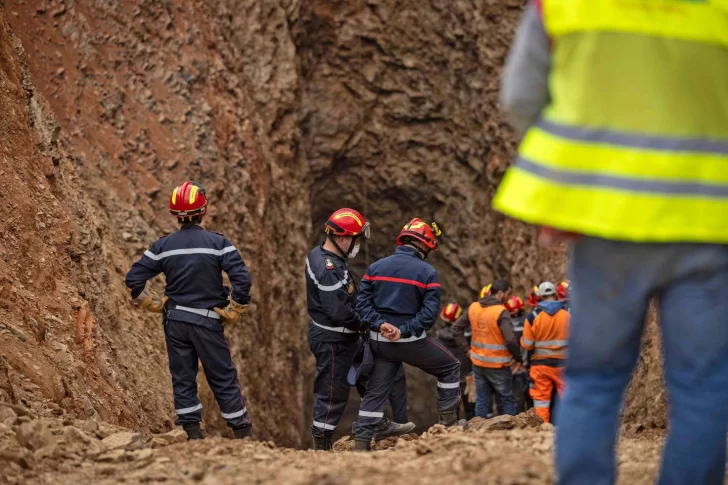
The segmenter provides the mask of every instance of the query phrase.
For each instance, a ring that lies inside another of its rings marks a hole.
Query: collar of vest
[[[401,254],[406,255],[420,259],[417,253],[418,252],[415,248],[403,246],[399,247],[397,247],[394,254]]]
[[[332,252],[325,249],[323,243],[319,246],[319,247],[322,254],[329,257],[336,258],[337,261],[341,262],[346,264],[346,261],[342,258],[336,254]]]

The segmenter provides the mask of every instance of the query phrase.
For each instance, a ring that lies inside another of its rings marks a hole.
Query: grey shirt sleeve
[[[507,114],[509,121],[515,129],[519,137],[523,136],[528,128],[538,120],[541,112],[550,102],[550,96],[548,83],[551,64],[551,45],[536,7],[530,2],[523,15],[513,44],[508,56],[503,74],[501,88],[501,103]]]

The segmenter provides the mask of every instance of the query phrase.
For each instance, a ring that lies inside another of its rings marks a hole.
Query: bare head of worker
[[[557,300],[557,289],[555,285],[551,282],[546,281],[540,284],[538,290],[538,295],[542,301],[552,301]]]
[[[324,244],[324,249],[337,254],[344,259],[353,258],[358,254],[360,247],[360,238],[369,239],[370,235],[370,225],[360,213],[350,208],[343,208],[334,212],[328,219],[325,224],[325,232],[327,236],[327,240]]]
[[[396,240],[397,246],[408,246],[414,248],[422,259],[426,259],[429,254],[438,249],[439,244],[436,238],[442,234],[434,221],[431,226],[419,218],[414,218],[404,226]]]
[[[491,287],[490,294],[496,298],[503,304],[505,304],[511,296],[512,288],[511,284],[507,280],[499,279],[494,282]]]
[[[176,216],[180,224],[200,224],[207,211],[208,203],[205,190],[200,183],[187,181],[174,189],[170,197],[169,206],[170,214]]]

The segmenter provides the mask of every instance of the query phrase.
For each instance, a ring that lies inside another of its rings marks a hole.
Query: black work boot
[[[438,423],[447,427],[456,426],[460,426],[464,429],[466,429],[468,425],[468,421],[465,419],[458,419],[458,412],[456,408],[455,410],[441,411],[438,412]]]
[[[237,428],[233,428],[232,430],[234,435],[234,439],[244,439],[248,437],[252,437],[252,426],[243,426],[245,427]]]
[[[371,451],[371,441],[369,440],[355,440],[355,447],[354,451]]]
[[[189,440],[199,440],[204,439],[202,432],[201,427],[199,423],[195,424],[189,424],[182,426],[187,435]]]
[[[415,428],[415,424],[410,422],[403,424],[395,423],[387,419],[383,419],[376,428],[373,438],[376,442],[386,438],[400,436],[412,432]]]
[[[453,410],[442,411],[438,411],[438,423],[447,427],[458,424],[458,415],[457,410],[453,409]]]
[[[327,451],[332,449],[332,442],[330,437],[313,437],[313,449],[318,450]]]

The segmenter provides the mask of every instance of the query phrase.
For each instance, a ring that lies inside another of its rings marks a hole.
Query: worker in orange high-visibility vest
[[[492,392],[496,394],[496,404],[499,414],[516,415],[516,401],[513,392],[512,374],[522,369],[521,349],[516,338],[510,314],[504,305],[510,296],[511,284],[504,280],[498,280],[491,285],[490,294],[471,305],[467,313],[460,318],[453,326],[453,335],[461,345],[466,345],[464,330],[469,325],[472,331],[472,338],[470,346],[470,356],[473,366],[477,394],[475,416],[484,418],[489,416]]]
[[[539,294],[542,301],[538,304],[542,311],[538,315],[533,323],[526,322],[521,340],[522,347],[532,352],[530,374],[532,384],[530,391],[536,413],[546,422],[550,422],[550,406],[554,386],[561,397],[564,390],[563,369],[567,353],[568,337],[569,333],[570,315],[566,309],[566,301],[557,301],[557,291],[555,285],[550,282],[544,282],[539,287]]]

